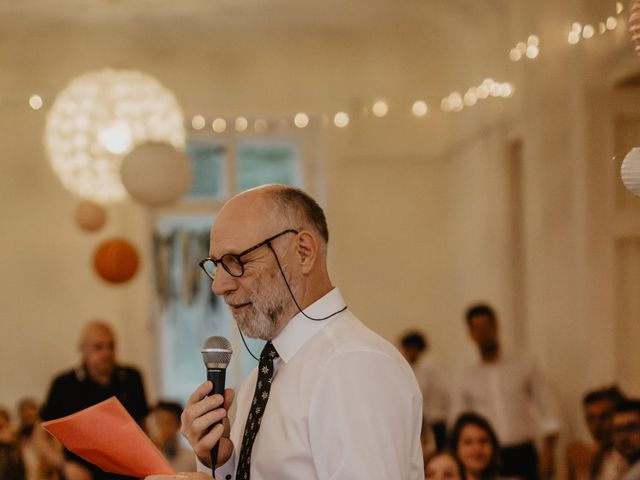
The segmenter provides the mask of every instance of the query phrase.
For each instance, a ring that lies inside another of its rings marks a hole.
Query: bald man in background
[[[60,374],[53,380],[46,400],[41,410],[41,419],[50,420],[66,416],[108,399],[115,395],[135,420],[141,423],[149,412],[141,375],[135,368],[118,365],[116,361],[116,345],[115,336],[110,325],[102,321],[93,321],[85,326],[80,337],[78,347],[81,357],[81,364],[72,370]],[[130,478],[104,472],[70,452],[65,450],[58,463],[65,480],[120,480]]]

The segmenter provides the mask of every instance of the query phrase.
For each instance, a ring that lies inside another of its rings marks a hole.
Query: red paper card
[[[141,478],[151,475],[175,473],[168,462],[122,405],[116,397],[112,397],[107,400],[65,417],[41,423],[43,427],[53,435],[69,450],[107,472]]]

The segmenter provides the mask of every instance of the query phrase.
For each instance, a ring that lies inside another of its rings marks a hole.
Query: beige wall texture
[[[1,259],[0,292],[0,404],[12,405],[25,394],[42,398],[52,374],[77,362],[75,345],[80,327],[91,318],[105,318],[117,326],[122,360],[139,365],[147,376],[151,399],[157,394],[156,325],[149,252],[154,213],[132,202],[110,207],[107,229],[95,234],[82,233],[71,220],[76,199],[64,190],[48,165],[42,143],[46,110],[34,112],[25,105],[29,94],[42,91],[48,101],[76,75],[104,67],[138,69],[154,75],[176,94],[187,115],[277,117],[305,110],[317,115],[345,109],[353,116],[348,128],[320,130],[306,174],[307,185],[327,209],[331,232],[330,268],[351,309],[375,330],[393,342],[406,328],[419,327],[429,334],[437,362],[450,375],[476,358],[464,328],[463,310],[471,301],[486,300],[498,308],[505,348],[532,353],[547,372],[561,403],[565,438],[585,435],[578,407],[583,390],[618,380],[636,395],[640,373],[623,355],[638,338],[629,316],[638,311],[629,302],[638,275],[633,266],[618,272],[639,256],[632,246],[616,247],[621,238],[639,238],[632,208],[616,214],[616,154],[616,116],[626,107],[634,115],[633,102],[614,101],[614,86],[640,66],[630,50],[623,13],[617,30],[572,47],[565,39],[572,21],[595,22],[613,13],[616,3],[591,0],[523,2],[466,2],[462,0],[411,6],[417,13],[387,19],[382,14],[353,25],[293,18],[288,25],[262,23],[244,24],[219,24],[168,12],[162,17],[66,17],[30,12],[0,18],[0,129],[3,149],[0,164]],[[119,234],[134,240],[143,252],[142,270],[131,283],[116,288],[103,284],[90,269],[91,252],[100,239]],[[515,83],[516,95],[508,100],[489,100],[455,115],[439,111],[439,99],[454,89],[465,89],[488,76]],[[421,121],[397,109],[381,120],[361,112],[379,95],[400,103],[428,96],[431,113]],[[543,40],[540,58],[515,64],[508,61],[508,49],[534,32]],[[616,286],[620,281],[630,293],[620,297]],[[383,13],[395,8],[372,2]]]

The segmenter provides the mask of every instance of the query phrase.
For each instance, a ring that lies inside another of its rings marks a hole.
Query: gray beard
[[[264,340],[271,340],[276,334],[281,322],[282,317],[285,311],[293,302],[281,274],[278,269],[275,277],[268,278],[260,277],[256,279],[255,292],[250,299],[252,303],[249,309],[244,312],[232,313],[241,331],[247,336]],[[294,295],[297,291],[284,267],[282,268]]]

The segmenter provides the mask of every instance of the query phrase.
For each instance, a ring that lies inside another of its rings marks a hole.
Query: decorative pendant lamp
[[[60,92],[47,116],[45,135],[45,145],[51,165],[65,187],[80,198],[93,200],[102,204],[121,201],[128,195],[120,179],[120,170],[123,157],[138,145],[152,141],[167,143],[182,149],[185,141],[183,114],[173,93],[160,84],[155,78],[140,72],[108,69],[89,73],[79,76]]]

